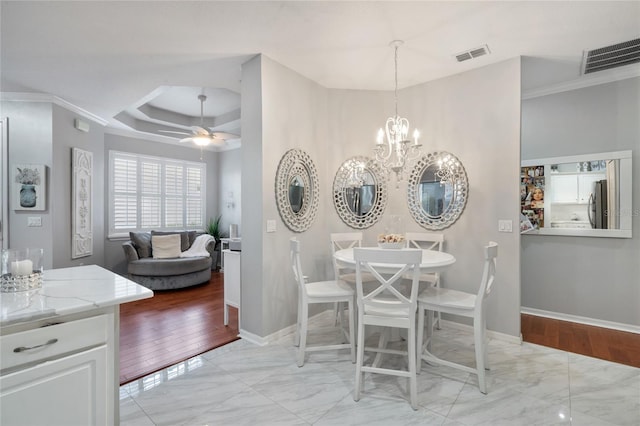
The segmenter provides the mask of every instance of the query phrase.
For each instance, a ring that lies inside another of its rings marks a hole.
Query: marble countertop
[[[74,267],[48,270],[44,270],[42,287],[36,290],[11,293],[0,293],[0,325],[3,326],[45,318],[71,314],[125,303],[133,301],[153,297],[152,291],[128,279],[96,265]]]

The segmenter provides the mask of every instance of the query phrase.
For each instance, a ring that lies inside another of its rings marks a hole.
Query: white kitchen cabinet
[[[72,426],[99,425],[114,425],[113,398],[113,378],[108,374],[107,361],[109,357],[107,346],[103,345],[71,355],[56,359],[0,377],[1,399],[0,424],[7,426],[60,425]]]
[[[573,203],[584,204],[588,203],[590,194],[593,193],[594,183],[599,180],[605,179],[605,175],[601,173],[571,173],[551,175],[549,186],[546,190],[547,195],[550,192],[551,202],[558,203]]]
[[[223,252],[225,269],[224,270],[224,324],[228,326],[228,307],[231,306],[240,310],[240,299],[241,277],[241,251],[224,250]],[[238,319],[240,315],[238,311]]]
[[[152,291],[129,280],[95,265],[45,270],[42,288],[29,292],[2,293],[0,315],[0,422],[1,426],[26,425],[83,425],[111,426],[119,424],[119,304],[153,296]]]

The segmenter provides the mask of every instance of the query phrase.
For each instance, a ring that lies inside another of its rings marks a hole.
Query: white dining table
[[[444,252],[424,249],[422,251],[422,260],[420,266],[421,273],[431,273],[443,271],[456,262],[455,258],[452,254]],[[334,257],[339,265],[343,267],[355,269],[356,262],[355,261],[353,252],[353,248],[347,248],[335,252]],[[390,251],[397,250],[406,250],[404,249],[385,249]],[[376,247],[364,248],[367,249],[379,249]],[[394,269],[398,267],[392,266]]]

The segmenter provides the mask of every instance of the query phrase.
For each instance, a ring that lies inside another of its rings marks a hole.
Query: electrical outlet
[[[42,225],[42,221],[40,216],[35,216],[37,217],[28,217],[27,226],[30,227],[41,227]]]
[[[266,223],[266,231],[267,233],[271,233],[276,232],[276,221],[274,220],[267,220]]]
[[[499,232],[506,232],[508,233],[513,232],[512,227],[512,220],[499,220],[499,226],[498,228]]]

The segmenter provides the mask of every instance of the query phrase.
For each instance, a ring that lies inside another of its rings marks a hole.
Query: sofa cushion
[[[210,269],[212,260],[210,257],[197,257],[193,258],[156,259],[148,258],[140,259],[128,263],[128,272],[133,275],[152,276],[169,276],[186,274],[203,270]]]
[[[130,238],[135,248],[138,253],[138,258],[145,258],[152,257],[151,234],[148,232],[130,232]]]
[[[163,259],[180,257],[181,251],[181,238],[179,234],[173,234],[169,235],[151,235],[152,246],[153,259]]]
[[[158,235],[163,236],[176,234],[180,235],[181,240],[180,250],[183,251],[188,250],[191,245],[189,235],[189,231],[157,231],[151,230],[151,236]]]

